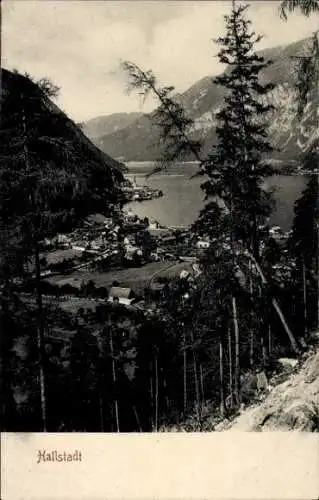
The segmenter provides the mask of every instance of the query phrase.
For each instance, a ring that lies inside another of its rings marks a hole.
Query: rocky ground
[[[219,408],[209,404],[203,409],[202,420],[200,425],[196,416],[196,412],[183,423],[171,426],[163,426],[160,430],[164,432],[197,432],[250,431],[256,432],[271,431],[296,431],[319,432],[319,331],[313,334],[309,340],[307,350],[297,359],[281,358],[278,362],[278,368],[269,380],[267,390],[261,394],[255,393],[252,403],[244,407],[233,416],[227,419],[221,420]]]
[[[307,352],[303,354],[299,362],[289,368],[288,362],[285,369],[291,373],[276,375],[270,382],[270,390],[263,400],[245,409],[231,421],[224,421],[214,427],[216,431],[298,431],[319,432],[319,331],[313,337],[313,343]],[[278,383],[278,377],[287,379]]]

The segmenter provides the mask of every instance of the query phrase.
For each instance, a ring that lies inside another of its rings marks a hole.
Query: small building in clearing
[[[161,227],[158,221],[154,220],[151,220],[149,223],[148,229],[149,228],[151,230],[156,230],[161,229]]]
[[[196,247],[199,249],[208,249],[210,246],[210,242],[207,240],[200,239],[196,244]]]
[[[134,293],[130,288],[120,287],[113,287],[110,289],[108,301],[112,302],[117,299],[119,303],[125,305],[129,305],[133,302],[136,297]]]

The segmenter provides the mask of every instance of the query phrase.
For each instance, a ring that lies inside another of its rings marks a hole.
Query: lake
[[[163,197],[141,202],[131,202],[126,205],[125,209],[130,209],[139,216],[157,220],[165,226],[187,226],[194,222],[204,204],[204,194],[200,187],[203,177],[191,178],[196,171],[196,165],[191,163],[178,164],[170,167],[165,171],[148,176],[154,170],[154,162],[130,162],[126,164],[129,168],[128,179],[135,180],[138,185],[148,185],[163,192]],[[308,179],[302,176],[297,176],[276,175],[266,181],[264,186],[266,190],[275,189],[274,195],[276,203],[276,207],[270,219],[270,224],[281,226],[284,231],[289,230],[292,225],[294,202],[300,195]]]

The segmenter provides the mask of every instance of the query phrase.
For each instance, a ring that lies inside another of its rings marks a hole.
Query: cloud
[[[221,35],[224,31],[223,15],[228,12],[231,1],[185,1],[162,0],[157,2],[112,0],[83,2],[83,1],[7,0],[3,3],[2,50],[3,65],[9,69],[16,68],[22,72],[28,72],[36,78],[49,77],[62,88],[58,103],[76,120],[81,121],[90,117],[122,111],[138,110],[140,101],[138,97],[125,95],[125,77],[119,70],[120,60],[132,60],[147,69],[153,69],[161,82],[175,85],[177,91],[182,91],[199,79],[209,74],[217,74],[221,67],[214,55],[218,51],[211,39]],[[266,35],[260,47],[288,43],[308,35],[316,28],[315,17],[308,19],[293,14],[285,24],[278,16],[278,2],[253,1],[249,13],[255,30]],[[151,100],[146,110],[151,109],[154,104]]]
[[[212,39],[219,36],[223,29],[223,15],[225,12],[225,3],[212,6],[210,2],[200,3],[200,6],[194,2],[189,4],[188,8],[184,11],[182,16],[177,19],[170,20],[166,23],[158,26],[155,31],[151,54],[153,62],[154,71],[159,72],[165,79],[175,83],[178,89],[185,89],[198,79],[209,74],[217,74],[221,67],[218,62],[213,56],[217,51]]]

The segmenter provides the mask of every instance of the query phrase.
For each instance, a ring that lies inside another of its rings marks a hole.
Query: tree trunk
[[[272,297],[272,304],[278,315],[287,333],[290,340],[291,346],[297,355],[300,351],[295,338],[292,333],[280,308],[276,299]]]
[[[118,403],[116,391],[117,390],[116,383],[116,375],[115,364],[113,348],[113,335],[111,326],[110,324],[109,333],[110,351],[111,355],[112,367],[112,376],[114,395],[114,410],[115,414],[116,432],[120,432],[119,419]]]
[[[183,406],[184,408],[184,413],[186,413],[187,407],[187,366],[186,347],[186,338],[185,331],[183,331],[183,390],[184,402]]]
[[[251,368],[253,367],[254,361],[254,334],[253,323],[254,317],[253,310],[251,310],[251,328],[250,332],[249,353],[249,363]],[[249,260],[249,285],[250,297],[252,304],[253,302],[253,290],[252,269],[252,264]]]
[[[155,432],[159,431],[158,430],[158,384],[158,363],[157,354],[156,352],[154,356],[155,376]]]
[[[100,419],[100,431],[103,432],[104,432],[104,420],[103,403],[103,399],[102,392],[100,389],[99,397],[99,401]]]
[[[194,341],[194,337],[193,332],[194,331],[190,330],[190,333],[192,345],[192,355],[193,361],[194,381],[195,388],[196,404],[196,410],[198,418],[200,419],[200,405],[199,386],[198,381],[197,368],[196,357],[193,345]]]
[[[254,333],[253,328],[251,328],[250,335],[249,352],[249,362],[250,368],[252,368],[254,364]]]
[[[233,407],[233,367],[232,346],[231,331],[228,325],[227,329],[228,343],[228,350],[229,370],[229,387],[230,403],[232,409]]]
[[[262,358],[263,368],[265,369],[268,359],[267,344],[266,340],[268,336],[268,317],[267,304],[267,300],[266,298],[263,314],[261,314],[261,318],[259,323],[260,327],[261,335],[261,344]],[[258,285],[258,289],[259,299],[261,303],[263,297],[262,294],[262,290],[260,285]]]
[[[153,380],[153,364],[151,360],[150,365],[150,405],[151,423],[151,427],[153,430],[154,424],[154,399]]]
[[[102,368],[103,348],[103,344],[102,339],[100,333],[97,338],[98,347],[99,351],[99,371],[100,375],[99,386],[99,407],[100,427],[100,431],[104,433],[104,402],[102,386],[101,382],[102,376],[101,377],[102,372]]]
[[[136,421],[139,431],[140,432],[142,432],[142,426],[141,428],[140,422],[137,411],[135,405],[133,405],[133,410]]]
[[[233,321],[234,325],[235,343],[235,366],[234,381],[234,385],[235,393],[237,401],[237,405],[239,404],[240,400],[240,372],[239,349],[239,332],[237,314],[236,298],[233,295],[232,299]]]
[[[203,375],[202,364],[200,364],[200,380],[201,392],[202,404],[205,404],[205,397],[204,386]]]
[[[261,344],[262,358],[262,362],[263,368],[265,368],[267,364],[267,349],[266,345],[264,332],[262,332],[261,337]],[[264,325],[262,325],[263,330],[264,329]]]
[[[43,312],[42,295],[40,286],[41,280],[39,249],[37,239],[37,234],[32,234],[35,241],[35,258],[36,280],[36,292],[37,314],[37,342],[38,350],[39,372],[40,394],[41,412],[42,428],[43,432],[47,432],[47,409],[46,386],[44,362],[45,362],[44,335],[44,323]],[[30,173],[29,151],[28,146],[28,128],[25,110],[22,108],[22,124],[24,139],[23,149],[24,155],[24,160],[27,172]],[[34,197],[34,193],[31,187],[31,191],[29,197],[33,210],[37,209]]]
[[[268,328],[268,350],[269,356],[271,359],[272,353],[272,335],[271,326],[269,323]]]
[[[279,317],[280,320],[289,338],[291,345],[292,348],[297,355],[300,351],[296,340],[288,325],[286,320],[276,299],[272,297],[272,304]],[[264,275],[259,265],[252,255],[248,254],[250,258],[251,259],[252,259],[255,265],[257,271],[261,278],[263,284],[266,285],[268,284],[267,280]]]
[[[316,260],[317,288],[317,328],[319,331],[319,175],[317,172],[317,191],[318,197],[317,202],[316,219],[317,241],[317,252]],[[317,81],[318,95],[319,98],[319,85]],[[317,52],[316,56],[319,57],[319,55]],[[319,168],[319,161],[317,167]]]
[[[47,432],[47,407],[46,388],[45,371],[44,364],[45,360],[44,337],[44,327],[43,308],[41,288],[41,278],[39,250],[38,245],[36,245],[35,254],[36,280],[36,290],[37,312],[37,338],[38,352],[39,370],[40,392],[41,410],[42,428],[43,432]]]
[[[317,247],[316,260],[317,294],[317,328],[319,331],[319,175],[318,170],[316,174],[317,184],[317,192],[316,215],[316,225]],[[319,31],[316,31],[314,41],[314,55],[316,62],[315,85],[317,103],[319,98],[319,71],[318,67],[319,55]],[[316,166],[319,170],[319,159],[317,154],[317,164]],[[317,127],[318,125],[318,119],[317,121]]]
[[[307,309],[307,291],[306,272],[306,268],[305,259],[303,255],[302,262],[302,272],[303,292],[303,310],[304,328],[304,332],[305,338],[307,335],[308,326]]]
[[[168,409],[170,408],[170,404],[168,396],[168,387],[166,378],[164,376],[163,372],[163,368],[161,369],[163,380],[163,385],[165,396],[165,401],[167,410]]]
[[[272,320],[270,302],[270,300],[268,292],[266,290],[266,334],[268,341],[268,357],[271,358],[272,354],[272,327],[271,329]]]
[[[224,417],[226,408],[225,404],[224,373],[224,351],[223,346],[222,333],[220,334],[219,345],[219,364],[220,386],[220,408],[221,416]]]

